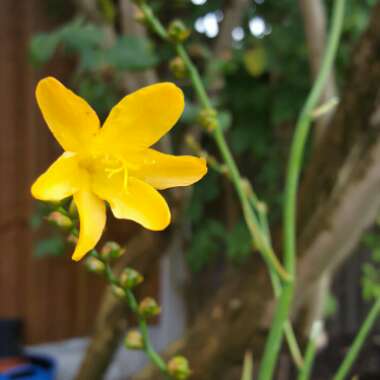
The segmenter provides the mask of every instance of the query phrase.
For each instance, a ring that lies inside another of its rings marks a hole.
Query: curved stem
[[[355,339],[343,361],[340,366],[336,374],[333,378],[333,380],[344,380],[347,376],[363,345],[369,333],[380,314],[380,299],[379,297],[372,307],[370,311],[362,325]]]
[[[287,272],[293,277],[295,276],[296,266],[296,205],[298,185],[299,181],[306,140],[309,134],[312,118],[312,111],[316,107],[332,66],[335,57],[342,28],[345,4],[345,0],[335,0],[334,5],[332,20],[326,51],[323,60],[320,71],[311,91],[301,112],[296,126],[291,148],[286,180],[284,205],[283,214],[284,236],[284,266]],[[293,297],[294,289],[294,282],[285,283],[278,302],[271,328],[264,352],[262,363],[260,367],[259,380],[268,380],[272,379],[283,336],[283,326],[288,317]]]
[[[242,180],[237,166],[234,160],[224,137],[224,134],[218,124],[213,132],[213,136],[221,154],[227,166],[228,170],[242,206],[244,217],[253,239],[257,247],[266,258],[266,260],[276,271],[283,281],[291,281],[290,277],[286,272],[271,248],[265,241],[259,230],[259,223],[255,214],[249,205],[249,201],[242,185]],[[206,109],[212,109],[212,105],[204,86],[201,78],[197,69],[192,62],[187,52],[182,44],[175,44],[176,53],[181,57],[188,70],[190,78],[200,103]],[[158,35],[165,40],[168,40],[167,32],[160,22],[153,14],[151,9],[147,4],[143,3],[140,8],[149,24]]]

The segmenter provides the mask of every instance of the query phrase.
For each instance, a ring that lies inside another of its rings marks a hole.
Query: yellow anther
[[[112,169],[106,168],[105,171],[107,173],[107,177],[110,178],[114,175],[124,170],[123,166],[118,168]]]

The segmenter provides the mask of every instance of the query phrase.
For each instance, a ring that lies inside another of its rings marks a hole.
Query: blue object
[[[29,355],[25,357],[30,361],[29,363],[20,365],[5,372],[0,374],[0,380],[54,380],[56,373],[56,365],[55,361],[51,358],[47,356],[38,355]]]
[[[22,324],[21,320],[17,319],[0,319],[0,358],[13,357],[17,357],[22,355]]]

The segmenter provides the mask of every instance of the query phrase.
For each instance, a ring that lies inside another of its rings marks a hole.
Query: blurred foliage
[[[329,291],[327,294],[324,307],[323,314],[325,318],[329,318],[334,316],[337,312],[339,308],[339,305],[338,300],[334,295],[334,294]]]
[[[38,239],[33,248],[33,256],[39,258],[55,256],[62,256],[65,252],[66,245],[64,237],[62,234],[58,233],[55,227],[46,237],[42,237]],[[36,204],[35,210],[30,219],[29,224],[33,231],[37,231],[44,225],[43,223],[48,215],[53,211],[60,207],[60,205],[51,203],[44,203],[40,202]]]
[[[85,21],[81,18],[75,18],[74,20],[55,30],[49,33],[42,33],[35,35],[31,41],[30,48],[30,60],[37,66],[47,63],[59,47],[63,48],[65,53],[74,55],[79,58],[78,71],[83,72],[87,71],[96,73],[105,70],[124,70],[135,71],[150,68],[156,65],[158,60],[154,52],[153,45],[147,40],[141,37],[133,36],[122,36],[113,41],[108,41],[104,28]]]
[[[208,0],[202,5],[195,5],[186,0],[164,1],[152,0],[152,4],[162,20],[167,23],[172,19],[181,17],[190,28],[198,24],[198,31],[192,33],[188,46],[189,51],[202,73],[204,81],[212,91],[214,104],[221,112],[219,117],[242,173],[251,180],[256,191],[267,204],[272,225],[278,221],[282,195],[284,170],[294,123],[311,83],[307,51],[301,16],[293,0],[273,1],[252,1],[242,20],[239,40],[234,41],[232,50],[216,60],[212,49],[216,38],[208,38],[199,27],[206,16],[216,18],[219,29],[223,21],[223,0]],[[54,59],[57,54],[74,58],[76,64],[71,80],[79,94],[87,99],[103,117],[123,94],[120,84],[122,75],[132,75],[137,72],[151,68],[157,69],[161,80],[175,80],[168,69],[167,61],[175,56],[173,51],[154,37],[150,40],[139,37],[118,35],[112,42],[105,31],[105,24],[113,23],[116,31],[120,29],[119,15],[113,1],[99,1],[99,10],[103,13],[104,24],[96,24],[84,16],[72,19],[54,30],[35,35],[31,41],[30,50],[31,60],[38,68]],[[241,263],[252,250],[248,233],[239,215],[232,218],[226,209],[234,200],[233,191],[225,191],[228,187],[227,181],[210,170],[206,178],[195,186],[187,214],[192,232],[192,238],[187,254],[189,265],[195,270],[200,270],[211,261],[224,255],[233,262]],[[365,26],[374,0],[349,1],[343,39],[336,69],[339,86],[353,48],[353,44]],[[187,105],[182,121],[183,127],[173,130],[174,149],[178,151],[189,126],[196,125],[199,111],[188,79],[182,79],[178,84],[184,89],[187,99]],[[265,27],[260,34],[253,35],[250,30],[250,23],[254,17]],[[212,154],[216,154],[214,145],[207,136],[202,136],[202,146]],[[331,9],[332,0],[328,0],[326,6]]]
[[[372,301],[379,298],[380,294],[380,233],[378,225],[372,230],[368,232],[364,235],[362,239],[362,243],[366,248],[370,250],[370,257],[368,261],[363,264],[362,269],[362,274],[361,283],[363,298],[368,301]]]

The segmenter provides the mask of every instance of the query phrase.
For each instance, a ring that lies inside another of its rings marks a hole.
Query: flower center
[[[120,173],[123,177],[123,185],[125,190],[127,189],[128,181],[128,169],[134,168],[133,164],[127,163],[125,159],[116,155],[112,154],[96,153],[89,153],[80,158],[80,165],[88,171],[92,175],[105,174],[109,179],[116,175]]]

